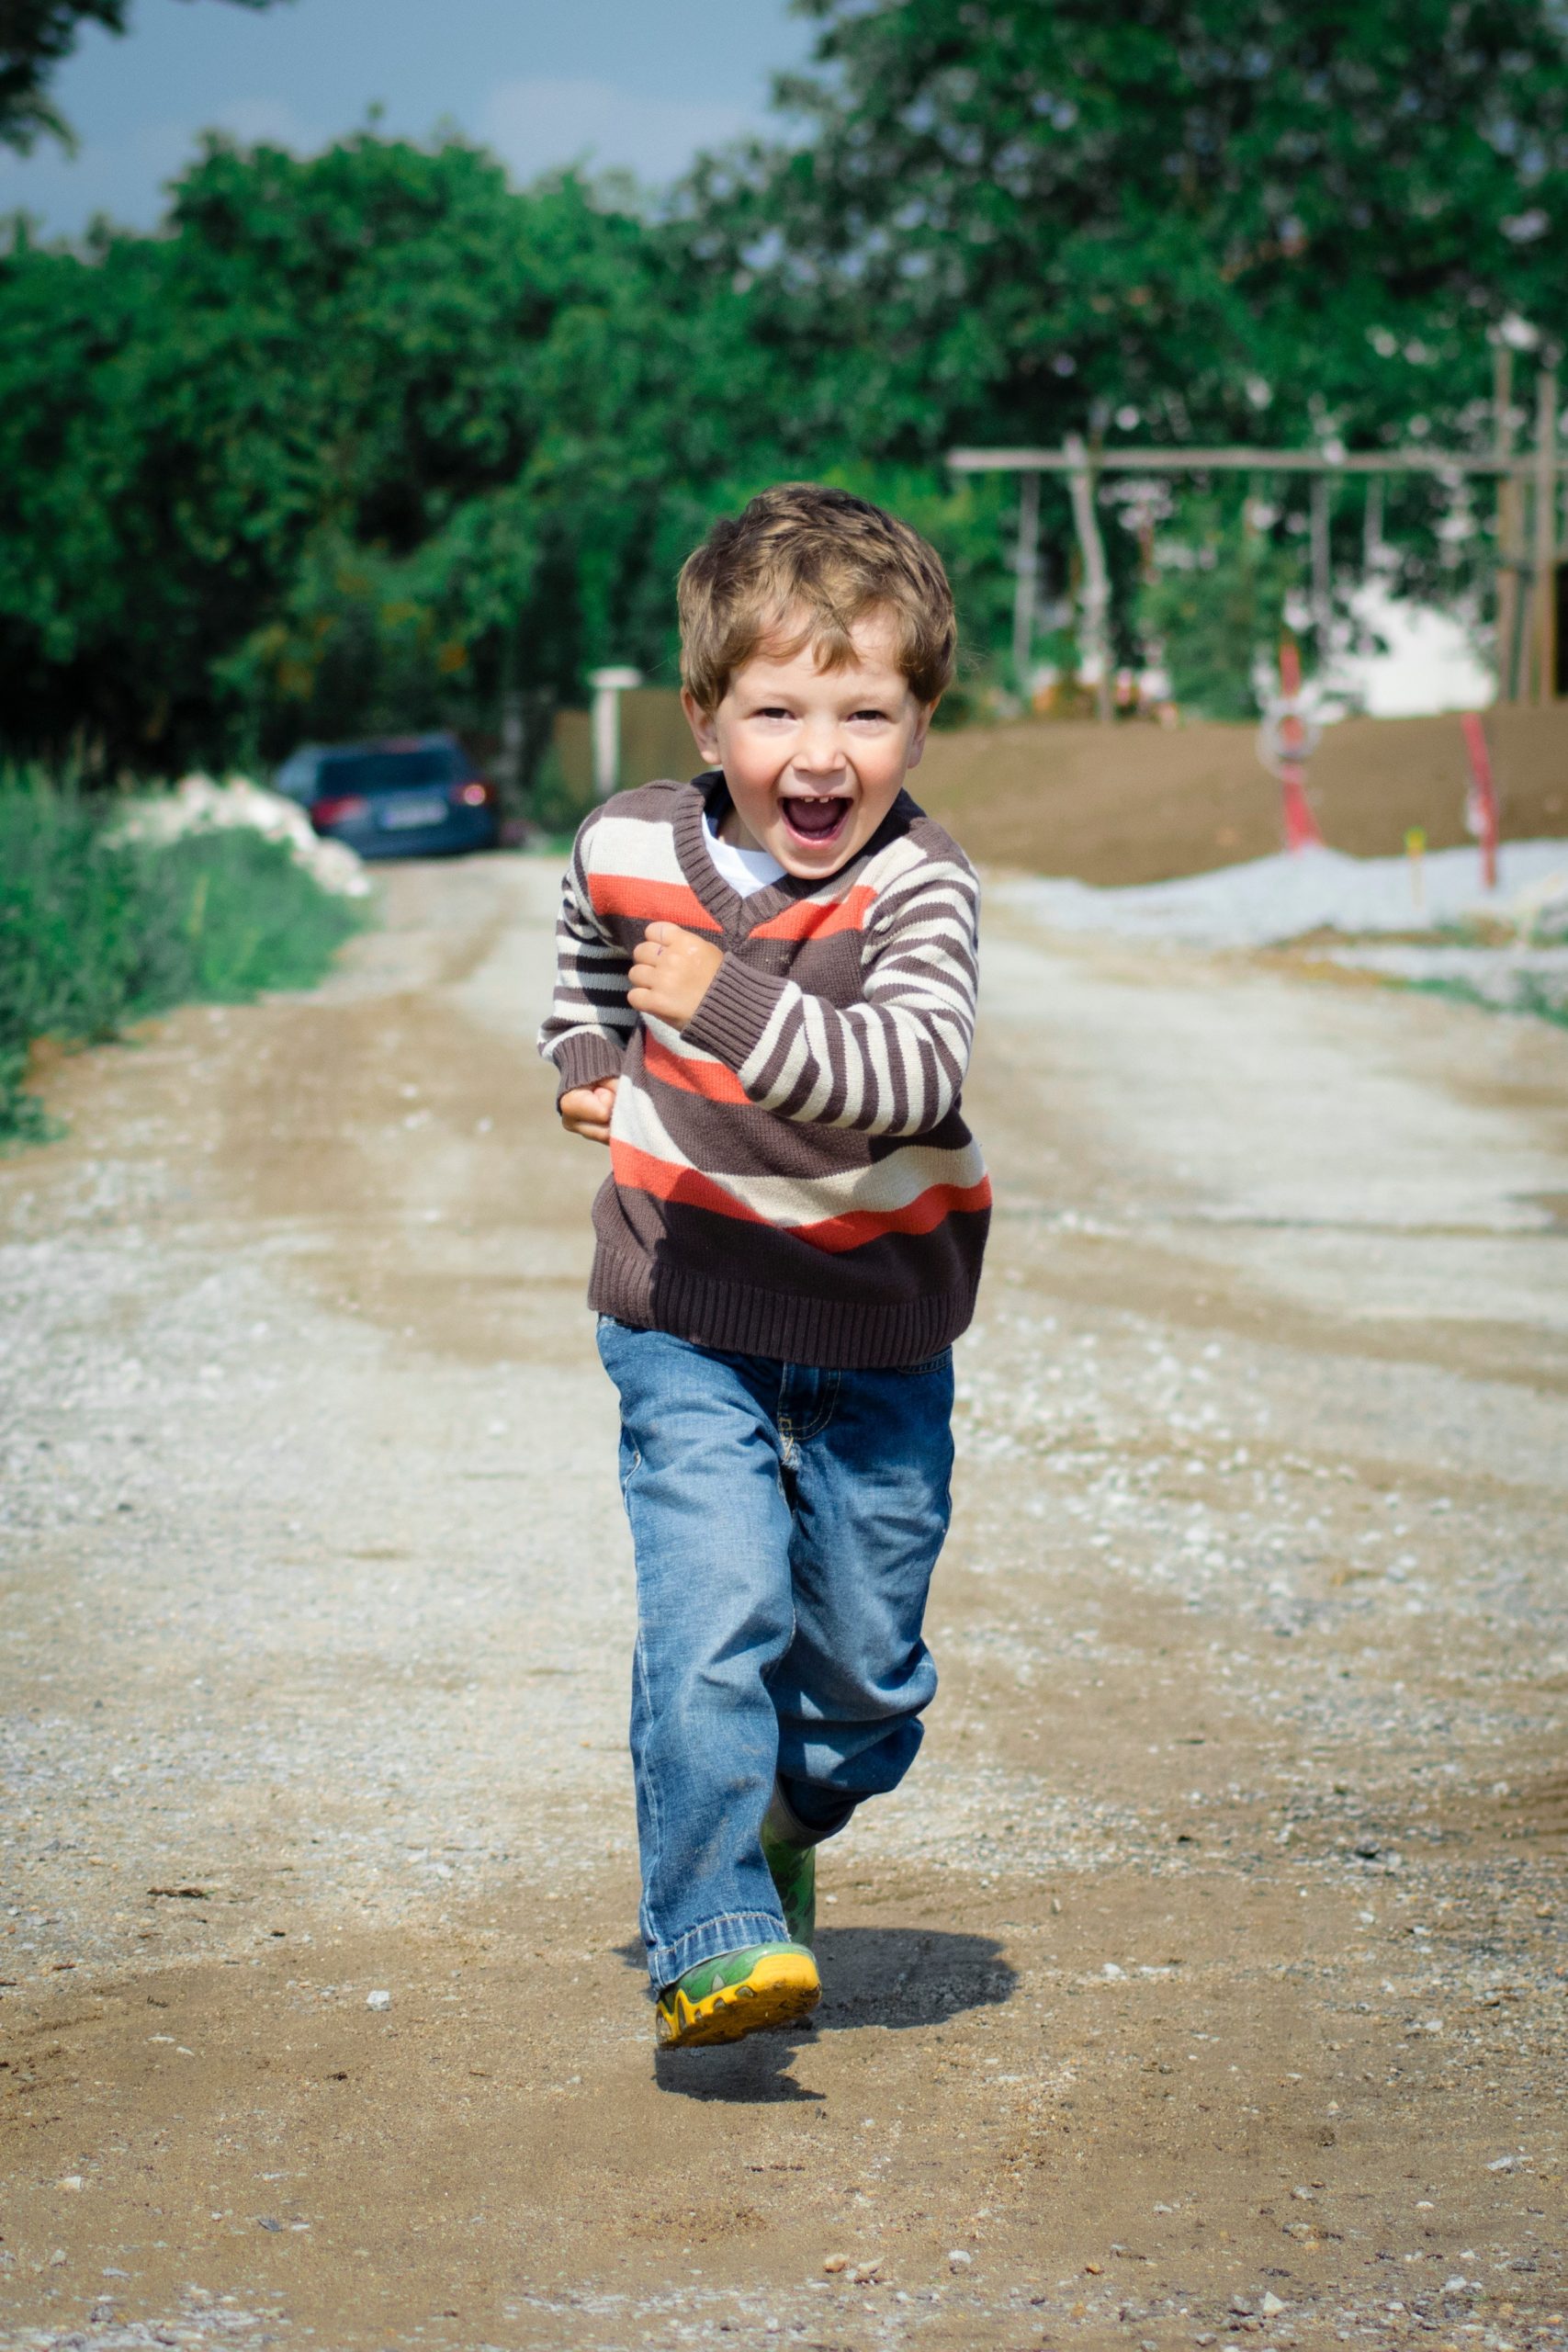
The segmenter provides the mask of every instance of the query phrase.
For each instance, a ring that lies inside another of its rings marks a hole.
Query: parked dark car
[[[376,741],[319,751],[308,808],[316,833],[344,842],[365,858],[436,854],[495,847],[500,834],[499,796],[452,734],[441,733]]]

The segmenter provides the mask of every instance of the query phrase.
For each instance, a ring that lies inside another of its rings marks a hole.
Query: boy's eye
[[[853,720],[862,720],[886,721],[889,716],[885,710],[875,707],[870,707],[856,710],[850,715]]]

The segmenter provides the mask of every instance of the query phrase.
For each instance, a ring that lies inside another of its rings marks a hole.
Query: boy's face
[[[737,672],[716,709],[705,713],[687,692],[682,700],[702,757],[723,770],[739,822],[738,846],[766,849],[790,875],[809,879],[829,876],[853,857],[874,833],[922,753],[933,707],[918,703],[896,662],[894,625],[874,615],[852,629],[855,661],[844,668],[820,672],[810,642],[787,660],[761,650]]]

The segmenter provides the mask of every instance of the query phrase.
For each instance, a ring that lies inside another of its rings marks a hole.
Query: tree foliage
[[[166,236],[104,235],[87,258],[20,242],[0,271],[0,660],[17,687],[8,719],[18,741],[55,742],[87,713],[117,759],[145,766],[233,744],[466,713],[509,684],[572,689],[586,661],[629,653],[656,667],[669,653],[668,581],[713,485],[744,462],[746,420],[764,413],[761,356],[749,345],[732,297],[694,298],[642,221],[601,205],[571,176],[520,197],[490,158],[457,143],[434,153],[364,135],[310,160],[215,143],[178,187]]]
[[[799,0],[820,26],[814,72],[780,84],[807,135],[703,172],[702,205],[734,249],[767,254],[779,309],[803,324],[819,291],[854,359],[834,380],[867,435],[931,451],[944,434],[1003,440],[1126,423],[1181,439],[1269,439],[1403,434],[1415,415],[1453,428],[1488,387],[1487,329],[1519,314],[1558,340],[1568,331],[1562,232],[1568,209],[1568,38],[1554,0]]]
[[[567,175],[519,193],[481,151],[356,136],[311,159],[213,140],[176,186],[167,223],[151,237],[98,229],[81,250],[42,247],[22,223],[0,263],[0,656],[13,748],[57,749],[79,735],[109,765],[148,770],[395,724],[491,723],[506,688],[575,699],[587,666],[626,658],[672,679],[671,581],[709,517],[779,476],[816,474],[885,498],[931,531],[953,568],[971,662],[1006,674],[1011,486],[949,477],[942,457],[955,441],[1158,440],[1280,443],[1488,439],[1489,334],[1568,336],[1568,46],[1558,0],[802,0],[819,28],[814,67],[781,87],[800,135],[707,161],[662,209]],[[1251,633],[1301,567],[1284,515],[1260,541],[1205,522],[1199,483],[1171,534],[1199,548],[1195,570],[1139,600],[1140,551],[1111,526],[1123,653],[1149,628],[1180,634],[1216,707],[1251,666]],[[127,0],[0,0],[0,63],[57,59],[80,20],[120,26]],[[1386,520],[1413,579],[1454,585],[1448,490],[1416,481],[1391,493]],[[1053,579],[1069,574],[1066,502],[1045,500]]]
[[[863,452],[932,462],[952,443],[1056,443],[1075,430],[1100,443],[1489,445],[1493,339],[1500,334],[1559,347],[1568,335],[1568,17],[1552,0],[798,0],[819,28],[812,69],[779,85],[802,135],[708,162],[697,177],[693,232],[714,262],[756,268],[758,307],[784,348],[822,352],[812,393]],[[1450,486],[1432,476],[1391,484],[1387,514],[1407,590],[1450,599],[1472,577]],[[1301,489],[1285,498],[1272,537],[1249,550],[1205,533],[1218,482],[1184,490],[1185,541],[1246,596],[1255,558],[1278,580],[1300,571]],[[1197,580],[1140,598],[1130,548],[1112,534],[1122,648],[1199,594]],[[1252,647],[1207,621],[1209,650],[1183,671],[1206,677],[1211,708],[1248,699]],[[1065,496],[1047,489],[1044,521],[1062,572],[1071,537]],[[1338,560],[1356,560],[1359,515],[1342,501],[1336,525]],[[1229,684],[1218,686],[1213,658],[1234,646]]]

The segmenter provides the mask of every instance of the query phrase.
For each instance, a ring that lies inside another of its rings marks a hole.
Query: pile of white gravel
[[[1568,934],[1568,840],[1510,842],[1501,849],[1498,889],[1484,891],[1479,853],[1472,848],[1428,853],[1416,864],[1407,857],[1360,860],[1324,847],[1277,855],[1168,882],[1115,889],[1097,888],[1071,879],[1012,877],[995,887],[992,894],[1055,930],[1100,933],[1213,948],[1243,948],[1280,944],[1322,930],[1355,936],[1419,933],[1473,921],[1500,922],[1537,937]]]
[[[298,804],[243,777],[232,776],[220,782],[199,773],[184,778],[174,791],[140,800],[119,827],[122,837],[165,843],[193,831],[244,826],[288,844],[295,862],[308,871],[322,888],[335,895],[364,897],[371,888],[362,861],[347,844],[320,838]]]

